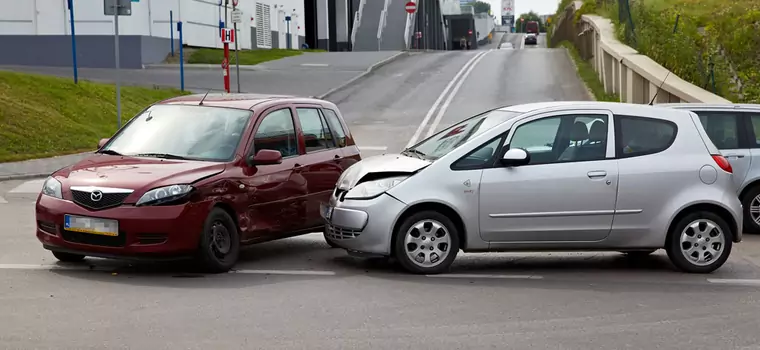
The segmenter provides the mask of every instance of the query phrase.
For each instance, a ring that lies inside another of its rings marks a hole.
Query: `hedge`
[[[617,0],[586,0],[583,7],[577,11],[575,21],[584,13],[593,13],[609,18],[615,23],[618,39],[654,60],[680,77],[698,86],[702,87],[734,102],[751,103],[760,103],[760,0],[630,0],[630,20],[625,13],[621,24]],[[560,5],[566,7],[570,1],[563,0]],[[629,21],[633,23],[634,30],[630,29]],[[559,12],[565,7],[560,7]]]

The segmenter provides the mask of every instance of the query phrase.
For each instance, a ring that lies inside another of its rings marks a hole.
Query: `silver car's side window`
[[[713,143],[721,150],[728,149],[736,149],[740,148],[739,144],[738,117],[737,113],[713,112],[706,111],[697,113],[706,132]]]
[[[750,147],[753,148],[760,148],[760,113],[756,114],[751,114],[750,117],[750,122],[751,122],[754,139],[750,140]]]
[[[515,130],[510,142],[509,148],[522,148],[529,152],[531,159],[529,164],[547,164],[563,162],[592,161],[606,159],[608,132],[608,115],[604,114],[577,115],[572,114],[545,118],[532,121],[519,126]]]
[[[657,153],[664,151],[672,145],[675,139],[677,132],[677,125],[667,120],[639,117],[615,115],[616,123],[615,127],[617,136],[617,148],[616,153],[618,157],[625,158],[645,155]]]

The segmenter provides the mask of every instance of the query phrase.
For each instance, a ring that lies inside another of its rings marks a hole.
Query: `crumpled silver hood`
[[[356,163],[347,169],[340,177],[337,185],[340,190],[349,190],[356,186],[359,180],[368,174],[373,173],[413,173],[431,164],[431,161],[406,156],[399,154],[385,154],[366,158]]]

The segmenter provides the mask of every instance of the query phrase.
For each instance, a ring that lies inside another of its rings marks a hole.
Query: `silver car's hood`
[[[431,164],[431,161],[406,156],[399,154],[385,154],[383,155],[375,156],[364,159],[356,163],[347,169],[340,177],[338,183],[338,188],[344,190],[349,190],[356,186],[359,181],[368,174],[375,173],[413,173]]]

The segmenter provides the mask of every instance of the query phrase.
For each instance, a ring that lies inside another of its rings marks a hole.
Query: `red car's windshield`
[[[228,161],[233,157],[252,112],[248,110],[199,106],[157,105],[151,107],[136,117],[101,149],[101,152],[107,151],[129,156],[155,156],[210,161]]]

